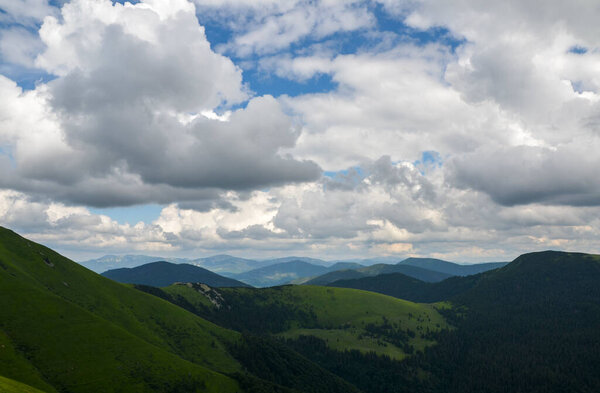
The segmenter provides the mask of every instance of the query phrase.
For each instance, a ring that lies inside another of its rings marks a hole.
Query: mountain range
[[[186,263],[190,260],[183,258],[171,258],[159,257],[144,255],[106,255],[99,258],[79,262],[81,265],[97,273],[101,273],[112,269],[137,267],[138,266],[153,262],[161,261],[165,261],[177,263]]]
[[[363,266],[356,263],[350,262],[338,262],[330,266],[316,265],[305,260],[301,259],[292,259],[284,258],[282,262],[277,263],[238,274],[228,274],[226,275],[256,287],[263,287],[274,286],[302,281],[302,279],[347,269],[359,268]]]
[[[193,265],[185,263],[178,264],[162,261],[150,263],[132,268],[124,268],[109,270],[103,273],[103,276],[122,283],[139,284],[148,285],[157,287],[168,286],[177,282],[193,282],[202,283],[216,287],[247,287],[248,285],[239,281],[219,275],[206,269]]]
[[[172,303],[101,276],[43,246],[23,238],[0,226],[0,388],[5,391],[58,393],[121,392],[151,393],[244,392],[274,392],[297,393],[301,391],[286,386],[305,386],[312,391],[359,392],[354,386],[287,348],[268,341],[262,347],[273,356],[287,359],[278,366],[280,376],[286,375],[285,385],[281,385],[268,376],[262,378],[249,371],[248,352],[243,349],[252,342],[240,333],[214,324]]]
[[[507,264],[506,262],[487,263],[468,265],[462,265],[437,259],[425,258],[409,258],[395,264],[383,264],[381,263],[370,266],[360,266],[349,269],[330,270],[328,273],[315,277],[309,277],[293,281],[294,284],[317,285],[327,285],[340,280],[346,280],[357,279],[395,273],[400,273],[423,282],[439,282],[454,276],[466,276],[482,272],[499,268]]]
[[[550,251],[525,254],[504,266],[468,276],[454,276],[438,282],[425,282],[398,272],[331,283],[332,287],[309,285],[291,285],[262,288],[235,287],[217,288],[195,282],[179,283],[160,288],[138,284],[121,284],[93,272],[48,249],[0,227],[0,391],[47,393],[114,392],[164,393],[231,392],[297,393],[302,392],[429,393],[514,392],[594,392],[600,384],[600,339],[600,255]]]
[[[128,255],[122,256],[108,255],[101,258],[80,262],[84,266],[99,273],[120,268],[131,268],[154,262],[163,261],[175,263],[184,263],[204,268],[220,275],[244,282],[249,285],[262,287],[279,285],[288,283],[301,284],[306,283],[324,285],[337,280],[373,276],[380,274],[399,272],[424,281],[431,282],[440,281],[451,276],[461,276],[473,274],[503,266],[507,263],[486,263],[471,265],[462,265],[437,259],[425,258],[409,258],[395,264],[373,263],[382,259],[373,259],[365,260],[369,266],[357,262],[347,261],[328,262],[323,260],[305,257],[286,257],[273,259],[257,260],[241,258],[228,255],[217,255],[209,257],[196,259],[174,258],[167,258],[139,255]],[[344,270],[352,270],[355,272],[344,272]]]
[[[143,255],[107,255],[94,259],[78,262],[82,265],[98,273],[102,273],[109,270],[120,268],[131,268],[154,262],[163,261],[175,263],[186,263],[198,266],[220,274],[237,274],[263,267],[275,264],[293,261],[302,261],[321,266],[328,266],[334,264],[319,259],[304,257],[288,257],[260,260],[242,258],[223,254],[202,258],[173,258]]]
[[[598,330],[600,323],[600,256],[549,251],[523,255],[505,266],[470,276],[455,276],[436,283],[426,283],[399,273],[386,274],[349,281],[395,281],[396,288],[409,287],[396,295],[416,301],[431,302],[437,314],[429,314],[417,303],[405,318],[393,320],[398,311],[383,311],[377,303],[386,303],[385,297],[370,300],[359,295],[373,293],[364,291],[377,289],[376,285],[359,292],[340,293],[338,288],[327,289],[317,286],[287,286],[262,289],[226,288],[208,294],[189,286],[174,286],[162,289],[157,295],[223,326],[259,334],[279,337],[290,348],[366,392],[378,393],[399,392],[523,392],[594,391],[600,381],[596,368],[600,361]],[[366,304],[364,319],[353,320],[350,314]],[[206,297],[220,299],[218,307],[206,301]]]

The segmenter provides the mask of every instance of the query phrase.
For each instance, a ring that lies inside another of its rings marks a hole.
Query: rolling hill
[[[472,264],[459,264],[442,260],[431,258],[407,258],[396,265],[413,266],[446,274],[452,276],[466,276],[480,273],[502,267],[508,264],[508,262],[495,262]],[[392,273],[391,270],[385,273]]]
[[[396,264],[389,264],[379,263],[368,266],[363,266],[353,267],[349,266],[344,269],[332,269],[328,272],[319,276],[302,278],[291,282],[295,284],[318,285],[329,285],[336,281],[357,279],[389,274],[398,273],[426,282],[439,282],[454,276],[467,276],[494,269],[507,265],[503,262],[495,263],[487,263],[468,265],[462,265],[437,259],[425,258],[408,258]],[[384,291],[374,291],[389,294],[389,290]],[[374,282],[372,279],[365,282]]]
[[[100,276],[46,248],[25,239],[8,230],[0,228],[0,340],[4,349],[0,353],[0,375],[48,392],[132,391],[151,392],[157,389],[195,391],[192,387],[206,386],[205,391],[236,391],[238,383],[224,374],[241,370],[241,365],[225,350],[226,342],[238,340],[237,333],[223,329],[171,305]]]
[[[123,268],[130,268],[157,261],[165,261],[177,263],[189,262],[187,259],[177,258],[168,258],[143,255],[106,255],[102,257],[79,262],[81,265],[97,273],[101,273],[112,269]]]
[[[271,264],[270,262],[266,262],[243,258],[223,254],[221,255],[216,255],[208,257],[191,260],[189,263],[229,277],[233,274],[238,274],[261,267],[263,267]]]
[[[355,269],[347,269],[331,271],[316,277],[301,279],[291,282],[295,284],[316,285],[327,285],[340,280],[346,280],[363,278],[381,275],[385,274],[398,273],[426,282],[438,282],[450,277],[452,275],[409,265],[398,265],[376,264],[368,267],[361,266]]]
[[[331,265],[332,263],[320,259],[308,257],[290,256],[275,258],[260,260],[260,262],[266,266],[283,263],[296,261],[300,261],[309,263],[313,265],[323,266],[327,267]]]
[[[354,279],[342,279],[326,284],[332,287],[350,288],[364,290],[383,294],[412,301],[429,303],[449,300],[475,286],[481,278],[481,275],[474,275],[466,277],[451,277],[440,282],[432,283],[428,283],[400,273],[392,273],[369,277],[362,277]]]
[[[353,269],[342,269],[344,270],[333,271],[314,277],[306,277],[292,281],[291,283],[297,285],[323,285],[323,286],[335,281],[347,279],[354,279],[366,277],[365,274]]]
[[[394,274],[336,282],[330,285],[367,289],[421,301],[449,301],[454,306],[443,314],[457,327],[437,336],[438,345],[426,349],[418,363],[410,358],[405,365],[426,371],[429,377],[414,385],[412,389],[433,392],[522,392],[593,391],[600,383],[600,377],[596,371],[600,361],[600,341],[597,336],[600,325],[600,256],[586,254],[548,251],[522,255],[504,267],[465,277],[453,277],[438,283],[421,283],[399,274]]]
[[[354,349],[366,353],[371,352],[402,360],[407,354],[431,345],[434,341],[416,333],[435,332],[447,327],[445,320],[433,305],[419,304],[373,293],[348,289],[311,286],[284,286],[258,289],[248,288],[221,288],[217,289],[195,284],[179,284],[160,289],[161,294],[154,289],[148,290],[220,325],[239,331],[246,331],[258,334],[270,333],[285,338],[297,338],[301,336],[313,336],[327,341],[330,348],[336,350]]]
[[[0,377],[0,389],[24,391],[30,387],[48,393],[129,392],[143,393],[148,392],[182,393],[193,392],[276,392],[299,393],[295,388],[305,386],[309,391],[356,392],[353,386],[290,350],[266,343],[262,346],[275,358],[285,357],[287,361],[278,365],[278,373],[286,379],[273,383],[274,375],[265,374],[264,379],[249,371],[250,361],[244,350],[252,341],[239,333],[216,325],[171,303],[94,273],[47,248],[23,238],[11,231],[0,227]]]
[[[406,363],[410,358],[420,359],[428,348],[436,345],[436,338],[452,327],[448,325],[443,316],[449,306],[445,304],[428,305],[414,303],[364,291],[313,286],[285,286],[266,288],[225,288],[217,289],[189,283],[170,286],[166,288],[138,287],[225,327],[244,332],[244,337],[252,337],[246,341],[245,353],[251,360],[244,363],[259,375],[264,376],[257,370],[275,370],[288,360],[273,355],[272,344],[265,345],[265,341],[289,348],[367,393],[413,392],[419,385],[419,376],[424,373],[419,367],[415,368]]]
[[[600,255],[548,251],[523,255],[504,267],[465,277],[456,276],[436,283],[426,283],[396,272],[348,281],[396,284],[397,295],[436,303],[424,304],[357,289],[315,286],[285,286],[266,288],[215,288],[199,283],[176,284],[164,288],[116,283],[6,229],[0,227],[0,391],[43,393],[124,392],[242,392],[289,393],[310,392],[397,393],[420,392],[438,393],[505,392],[594,392],[600,384],[600,339]]]
[[[161,287],[170,285],[176,282],[193,282],[204,283],[211,286],[220,287],[247,287],[248,285],[244,283],[230,278],[224,277],[203,268],[189,264],[176,264],[162,261],[147,264],[133,268],[125,268],[110,270],[102,273],[103,276],[122,283],[139,284]]]
[[[464,306],[465,313],[457,319],[457,330],[441,340],[439,346],[427,354],[425,361],[430,363],[432,368],[441,367],[431,381],[439,392],[472,392],[484,390],[488,392],[514,392],[595,391],[600,384],[600,376],[597,372],[600,361],[600,341],[597,336],[600,322],[600,255],[547,251],[522,255],[503,268],[483,273],[477,284],[453,298],[454,303]]]
[[[256,287],[264,287],[281,285],[302,277],[315,276],[325,273],[329,270],[324,266],[316,265],[300,260],[294,260],[275,264],[256,269],[244,273],[228,276]]]
[[[412,277],[425,282],[438,282],[443,280],[452,276],[452,275],[446,273],[417,266],[398,264],[394,265],[380,264],[365,267],[357,270],[367,276],[374,276],[382,274],[399,273]]]

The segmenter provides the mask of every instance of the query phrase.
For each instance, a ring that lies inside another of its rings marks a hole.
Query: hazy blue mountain
[[[396,264],[389,264],[379,263],[368,266],[362,266],[354,267],[352,262],[338,262],[330,268],[330,271],[320,276],[312,277],[306,277],[292,281],[293,284],[319,285],[327,285],[339,280],[350,280],[389,274],[398,273],[428,283],[439,282],[454,276],[467,276],[499,268],[506,265],[507,262],[486,263],[469,265],[462,265],[437,259],[429,258],[408,258]],[[376,280],[366,280],[370,283],[376,282]]]
[[[403,299],[421,303],[431,303],[450,299],[455,296],[461,294],[474,287],[479,281],[481,274],[468,276],[453,276],[440,282],[430,283],[425,282],[401,273],[390,273],[375,276],[357,277],[356,278],[349,276],[322,285],[345,288],[359,289],[383,294]]]
[[[366,266],[355,262],[337,262],[332,265],[328,267],[328,271],[331,272],[348,269],[357,269],[365,267]]]
[[[417,266],[396,264],[397,265],[378,264],[362,268],[357,270],[362,273],[363,273],[367,276],[376,276],[381,274],[400,273],[425,282],[438,282],[443,280],[452,276],[453,275]]]
[[[376,276],[393,273],[400,273],[409,277],[425,282],[438,282],[453,276],[448,274],[409,265],[399,265],[377,264],[370,266],[363,266],[353,269],[341,269],[337,270],[333,269],[329,272],[317,277],[306,278],[294,281],[293,284],[318,285],[327,285],[339,280],[349,280]],[[344,263],[338,263],[337,266],[342,267],[347,265]]]
[[[138,266],[152,262],[161,261],[165,261],[177,263],[182,263],[189,262],[189,259],[181,258],[170,258],[142,255],[106,255],[98,258],[80,262],[78,263],[89,269],[98,273],[104,272],[108,270],[119,268],[129,268]]]
[[[324,286],[337,281],[342,280],[351,280],[365,277],[369,277],[367,275],[356,270],[348,269],[344,269],[346,270],[341,270],[329,272],[319,276],[305,278],[292,282],[293,284],[316,285],[320,285]]]
[[[308,257],[288,256],[290,257],[284,257],[271,259],[261,260],[260,262],[265,264],[262,266],[267,266],[272,265],[294,261],[301,261],[309,263],[314,265],[325,266],[331,266],[334,262],[325,261],[325,260]]]
[[[228,276],[257,287],[263,287],[281,285],[303,277],[308,277],[320,275],[328,271],[326,267],[312,264],[301,260],[294,260],[255,269],[247,272]]]
[[[209,257],[194,259],[190,263],[210,270],[229,277],[236,274],[273,264],[267,261],[261,261],[231,256],[229,255],[217,255]]]
[[[359,273],[355,270],[366,266],[364,266],[354,262],[337,262],[327,268],[327,273],[321,275],[315,276],[302,277],[290,281],[289,284],[300,285],[304,284],[309,285],[323,285],[341,279],[345,279],[363,277],[363,273]]]
[[[414,266],[455,276],[464,276],[476,274],[502,267],[508,264],[508,262],[495,262],[476,264],[464,265],[433,258],[407,258],[396,265],[403,265]]]
[[[394,264],[401,260],[401,258],[390,256],[386,256],[382,257],[362,258],[352,258],[332,261],[335,263],[342,262],[357,263],[364,266],[370,266],[376,264]]]
[[[230,278],[224,277],[198,266],[187,264],[176,264],[162,261],[160,262],[154,262],[132,268],[122,268],[105,271],[102,275],[113,280],[124,283],[148,285],[158,287],[168,286],[176,282],[184,282],[203,283],[215,287],[248,287],[248,285],[239,281]]]
[[[302,261],[321,266],[328,266],[333,264],[319,259],[304,257],[285,257],[281,258],[260,260],[237,257],[223,254],[213,256],[193,259],[187,258],[174,258],[143,255],[106,255],[95,259],[79,262],[82,265],[93,271],[100,273],[113,269],[122,268],[130,268],[143,265],[151,262],[162,261],[177,263],[187,263],[198,266],[229,277],[241,273],[259,268],[281,263],[292,261]]]

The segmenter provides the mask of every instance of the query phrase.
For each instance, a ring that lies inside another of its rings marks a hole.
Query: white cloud
[[[198,23],[193,5],[185,0],[151,1],[135,4],[114,4],[110,1],[75,0],[61,8],[61,18],[47,17],[39,33],[47,49],[37,57],[36,65],[59,77],[31,92],[23,92],[4,77],[1,83],[11,100],[0,120],[5,126],[1,131],[13,161],[5,163],[0,182],[3,186],[68,202],[102,206],[155,202],[166,203],[191,200],[218,199],[221,190],[254,188],[289,182],[314,180],[321,172],[316,164],[280,154],[280,149],[293,147],[300,133],[271,96],[251,98],[246,107],[232,111],[228,118],[196,116],[245,102],[250,96],[242,82],[241,71],[227,58],[212,51],[202,28]]]
[[[247,56],[255,53],[264,54],[275,52],[287,48],[291,45],[308,37],[315,39],[320,39],[339,32],[346,32],[369,28],[375,25],[375,19],[365,2],[356,0],[348,1],[338,1],[324,0],[312,1],[302,0],[280,1],[259,1],[253,2],[244,0],[219,2],[208,0],[196,0],[203,18],[211,17],[216,20],[231,19],[236,20],[230,24],[235,27],[236,33],[233,39],[223,46],[223,50],[235,53],[241,56]]]
[[[0,0],[0,9],[5,12],[0,13],[0,22],[16,23],[24,25],[32,25],[40,21],[45,17],[56,13],[56,8],[52,7],[47,0]]]
[[[597,238],[600,233],[600,184],[597,179],[600,120],[599,92],[600,46],[597,8],[593,2],[568,3],[502,2],[381,1],[391,15],[416,29],[428,29],[433,42],[423,42],[388,31],[378,31],[372,2],[300,1],[196,0],[196,8],[186,0],[154,1],[123,5],[105,1],[75,0],[44,21],[40,33],[42,48],[22,26],[2,32],[1,55],[10,62],[43,68],[58,78],[31,91],[22,91],[13,81],[0,76],[0,187],[13,190],[0,192],[0,222],[68,250],[161,250],[165,252],[206,254],[232,250],[255,255],[305,253],[323,257],[379,254],[435,256],[461,260],[508,259],[522,252],[549,247],[598,252]],[[332,91],[288,97],[253,97],[239,67],[228,58],[213,51],[197,18],[220,22],[232,35],[219,52],[257,59],[258,71],[302,83],[327,73],[335,87]],[[166,205],[156,222],[129,226],[90,212],[80,205],[110,206],[152,202]],[[369,40],[353,53],[339,54],[335,33],[360,32]],[[34,13],[17,7],[11,13],[32,24],[51,12],[40,1]],[[463,42],[453,49],[435,37],[441,33]],[[435,163],[420,162],[424,151],[437,152]],[[333,177],[319,177],[320,168],[329,171],[346,170]],[[302,50],[288,50],[303,41],[311,44]]]
[[[0,31],[0,53],[1,57],[4,62],[10,63],[30,68],[34,66],[35,57],[43,49],[43,45],[38,36],[23,28],[19,27],[15,27]]]

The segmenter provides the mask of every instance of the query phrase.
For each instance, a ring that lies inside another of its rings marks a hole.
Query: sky
[[[597,1],[513,0],[494,2],[479,0],[146,0],[129,3],[107,0],[0,0],[0,224],[77,260],[103,255],[132,253],[167,256],[199,257],[222,253],[254,258],[302,255],[327,259],[426,256],[464,262],[511,260],[522,253],[548,249],[600,253],[600,6]]]

